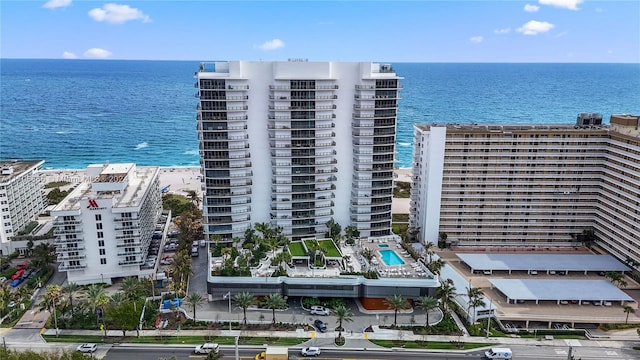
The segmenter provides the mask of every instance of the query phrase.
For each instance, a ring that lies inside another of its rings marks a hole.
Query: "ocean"
[[[199,166],[199,159],[195,116],[197,101],[193,75],[200,63],[195,61],[49,60],[0,59],[0,159],[45,159],[45,168],[62,169],[83,169],[89,163],[120,162],[134,162],[140,165],[178,166]],[[574,123],[579,112],[600,112],[607,121],[611,114],[620,113],[640,114],[640,64],[553,64],[393,63],[396,73],[404,78],[398,114],[397,137],[399,167],[411,167],[413,123]]]

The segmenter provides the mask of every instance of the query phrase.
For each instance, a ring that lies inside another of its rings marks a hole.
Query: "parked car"
[[[317,347],[306,347],[301,349],[301,355],[304,356],[317,356],[321,354],[321,350]]]
[[[321,320],[318,319],[314,321],[314,327],[319,331],[323,333],[327,331],[327,327],[325,323]]]
[[[321,315],[325,316],[330,314],[330,310],[322,306],[319,306],[315,305],[310,307],[310,314],[317,315]]]
[[[97,345],[94,343],[87,343],[79,345],[76,349],[77,349],[77,351],[84,353],[92,353],[96,351],[97,351]]]

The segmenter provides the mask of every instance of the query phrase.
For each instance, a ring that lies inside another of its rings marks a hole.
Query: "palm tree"
[[[438,289],[437,288],[436,295],[440,300],[445,310],[448,310],[448,306],[452,301],[456,294],[456,289],[450,281],[444,281]]]
[[[247,312],[246,314],[248,307],[249,307],[255,303],[255,296],[247,292],[240,292],[242,293],[237,293],[234,297],[234,301],[236,302],[237,306],[243,309],[243,322],[246,327],[247,321]]]
[[[432,256],[434,252],[433,250],[434,246],[434,243],[432,242],[428,242],[424,243],[424,249],[426,253],[428,256],[428,262],[431,263],[432,261]]]
[[[125,295],[122,291],[119,291],[111,295],[111,301],[115,307],[120,306],[126,302],[128,300],[127,299]]]
[[[445,263],[444,262],[440,257],[438,260],[432,261],[428,263],[427,268],[433,273],[437,275],[440,275],[442,269]]]
[[[192,292],[184,298],[184,302],[188,305],[192,306],[193,312],[193,317],[194,323],[196,320],[196,307],[198,307],[202,305],[205,301],[205,299],[201,294],[196,292]]]
[[[475,323],[475,315],[477,306],[482,306],[487,305],[482,298],[484,296],[484,292],[480,288],[474,287],[467,287],[467,294],[469,302],[468,305],[468,311],[470,312],[471,308],[473,308],[473,312],[471,315],[472,323]]]
[[[333,315],[336,316],[338,324],[339,332],[338,338],[342,338],[343,322],[352,322],[354,314],[346,307],[344,305],[340,305],[338,306],[332,310]]]
[[[124,295],[127,300],[133,302],[134,307],[134,311],[137,311],[136,303],[141,299],[144,290],[138,278],[134,277],[129,277],[124,279],[122,285],[121,289]]]
[[[338,238],[342,230],[342,228],[340,224],[336,222],[332,217],[330,220],[325,223],[327,230],[324,234],[326,238],[330,238],[334,240],[334,243]]]
[[[57,335],[57,331],[58,327],[57,322],[57,317],[56,304],[61,296],[62,294],[62,288],[58,285],[48,285],[46,288],[46,293],[43,297],[43,301],[44,305],[47,309],[52,310],[54,317],[54,325],[56,329],[56,337]]]
[[[186,190],[187,196],[187,197],[196,207],[197,208],[199,207],[201,200],[195,190]]]
[[[9,308],[7,308],[7,306],[11,300],[12,294],[11,289],[8,284],[9,283],[4,282],[6,283],[0,283],[0,317],[1,319],[4,315],[4,311]]]
[[[624,281],[624,276],[620,273],[613,271],[609,271],[605,273],[605,277],[609,279],[613,284],[618,286],[619,287],[626,287],[627,283],[625,279]]]
[[[73,300],[75,296],[80,296],[84,293],[84,289],[79,285],[73,282],[70,282],[64,287],[62,289],[63,294],[67,296],[71,312],[72,318],[74,314],[74,307]]]
[[[435,297],[427,296],[423,296],[417,299],[417,300],[421,308],[425,311],[426,315],[426,320],[425,327],[430,327],[429,322],[429,312],[432,310],[436,309],[438,306],[438,301]]]
[[[31,263],[33,267],[38,268],[46,269],[57,260],[54,254],[55,250],[55,246],[45,243],[39,243],[33,250],[33,258]]]
[[[275,310],[278,309],[282,309],[286,307],[287,303],[287,302],[280,294],[276,293],[275,294],[271,294],[266,297],[263,301],[265,307],[272,310],[273,317],[272,324],[275,325]]]
[[[98,299],[105,295],[104,288],[99,284],[93,284],[88,286],[86,290],[86,295],[89,307],[92,311],[93,316],[96,316],[96,323],[98,323],[98,318],[96,312]],[[104,311],[103,314],[104,317]]]
[[[390,309],[394,310],[394,322],[393,327],[396,327],[397,323],[397,314],[399,310],[409,309],[411,306],[407,300],[400,295],[393,295],[385,298],[384,302]]]
[[[98,294],[97,298],[95,299],[94,306],[100,308],[102,312],[104,318],[105,315],[106,317],[106,312],[105,307],[110,303],[111,299],[107,296],[105,292],[103,291],[102,293]]]
[[[627,305],[625,306],[624,306],[623,310],[626,315],[625,324],[629,323],[628,322],[628,320],[629,314],[634,313],[636,312],[634,308],[628,305]]]
[[[356,226],[350,225],[344,228],[346,239],[348,244],[354,244],[355,240],[354,239],[360,237],[360,233]]]

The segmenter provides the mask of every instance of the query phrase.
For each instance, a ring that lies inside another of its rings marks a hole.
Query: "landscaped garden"
[[[290,252],[292,256],[305,256],[307,255],[303,246],[302,242],[296,241],[297,242],[292,242],[288,245],[289,251]]]

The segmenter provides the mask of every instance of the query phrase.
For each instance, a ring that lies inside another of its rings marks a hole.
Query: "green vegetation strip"
[[[42,335],[47,342],[94,343],[132,343],[145,344],[149,343],[170,344],[200,344],[204,342],[215,342],[222,345],[231,345],[235,344],[235,337],[194,336],[180,336],[176,335],[164,336],[119,337],[112,336],[105,338],[101,336],[91,335],[60,335],[57,337],[54,335]],[[240,345],[260,345],[267,344],[271,345],[292,346],[300,344],[309,340],[308,338],[264,337],[240,337],[239,342]]]
[[[289,250],[292,256],[305,256],[306,254],[303,246],[301,242],[293,242],[288,245],[289,246]]]
[[[55,188],[68,185],[71,184],[69,181],[53,181],[55,182],[50,182],[46,184],[45,184],[44,188],[46,189]]]
[[[462,343],[448,342],[426,341],[412,341],[390,340],[369,340],[375,344],[387,348],[398,347],[414,349],[448,350],[466,350],[484,347],[489,347],[497,344],[485,343],[468,343],[464,342]]]

